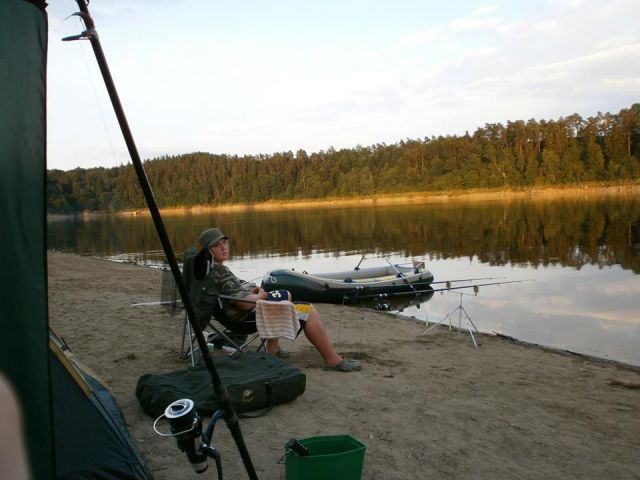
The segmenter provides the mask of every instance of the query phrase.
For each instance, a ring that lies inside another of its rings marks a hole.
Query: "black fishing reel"
[[[392,309],[391,303],[382,301],[375,304],[374,309],[380,311],[388,311]]]
[[[219,410],[214,413],[204,433],[202,431],[202,420],[195,408],[194,402],[190,399],[181,399],[173,402],[166,408],[164,414],[157,418],[154,424],[154,430],[158,435],[176,438],[178,448],[185,453],[195,472],[199,474],[205,472],[208,468],[208,457],[212,457],[215,461],[218,473],[218,479],[222,480],[222,468],[220,454],[211,444],[211,440],[215,424],[223,415],[223,411]],[[169,423],[171,433],[163,433],[157,429],[157,424],[162,418],[166,418]],[[201,441],[200,445],[195,444],[197,439]]]

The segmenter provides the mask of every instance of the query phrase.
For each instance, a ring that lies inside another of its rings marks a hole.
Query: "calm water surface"
[[[228,265],[244,279],[259,281],[270,268],[288,268],[318,272],[352,269],[365,256],[362,266],[423,260],[438,280],[486,277],[503,277],[507,280],[536,280],[481,288],[477,295],[448,292],[438,293],[422,305],[392,304],[404,316],[437,322],[456,309],[460,302],[481,331],[502,333],[526,341],[640,365],[640,199],[628,198],[549,201],[526,201],[482,202],[433,205],[276,211],[272,212],[215,213],[165,216],[164,220],[173,246],[178,255],[195,242],[199,231],[213,225],[221,226],[232,238],[232,258]],[[163,263],[164,257],[150,217],[104,217],[92,219],[73,219],[51,222],[48,226],[49,248],[118,260],[154,265]],[[452,322],[457,325],[457,311]]]

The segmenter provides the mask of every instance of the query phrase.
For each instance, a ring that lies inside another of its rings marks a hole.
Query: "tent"
[[[109,479],[118,480],[151,478],[136,447],[127,433],[121,413],[113,397],[104,385],[72,356],[67,345],[54,334],[50,332],[50,347],[49,354],[53,403],[54,420],[56,477],[62,479]]]
[[[151,478],[124,427],[120,411],[104,386],[69,359],[64,350],[64,345],[53,336],[50,343],[47,310],[46,214],[46,99],[47,25],[46,2],[39,0],[4,0],[0,9],[0,238],[0,251],[3,273],[0,277],[0,371],[9,380],[22,411],[24,436],[31,473],[34,479],[92,479]],[[0,425],[0,435],[5,436],[4,425]]]

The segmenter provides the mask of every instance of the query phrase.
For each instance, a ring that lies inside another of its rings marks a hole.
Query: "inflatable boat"
[[[372,295],[425,289],[433,280],[433,274],[425,269],[422,263],[416,266],[394,265],[357,269],[339,272],[311,274],[304,271],[299,271],[282,269],[270,271],[262,280],[262,288],[268,291],[283,289],[289,290],[294,300],[327,303],[340,303],[358,301],[359,295],[368,298]]]

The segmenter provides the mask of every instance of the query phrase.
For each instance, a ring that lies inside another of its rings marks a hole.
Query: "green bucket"
[[[285,454],[286,480],[361,480],[362,471],[366,446],[356,439],[348,435],[337,435],[333,436],[324,436],[310,437],[298,441],[309,450],[309,456],[301,456],[287,448]]]

